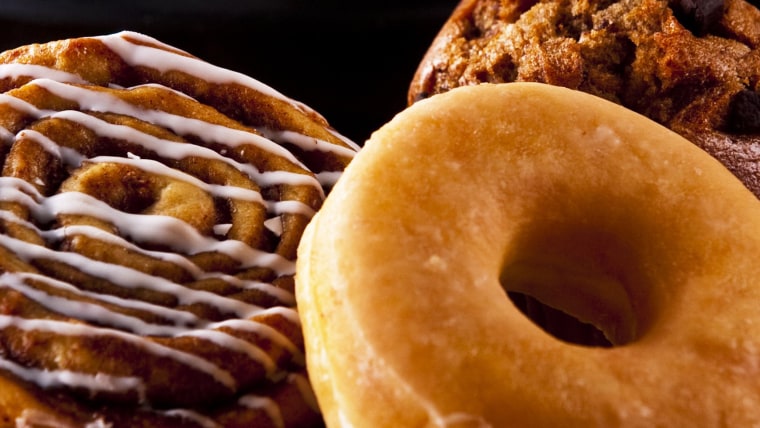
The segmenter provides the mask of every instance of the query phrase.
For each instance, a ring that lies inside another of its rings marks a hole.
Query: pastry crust
[[[599,427],[706,426],[750,426],[760,422],[760,387],[755,380],[760,332],[756,309],[760,299],[760,272],[756,257],[760,250],[760,202],[723,165],[678,135],[620,105],[577,91],[533,82],[461,87],[414,104],[372,135],[307,229],[298,251],[297,297],[304,322],[308,369],[329,427],[468,426]],[[615,342],[611,348],[577,346],[554,338],[523,316],[504,292],[517,289],[596,324]]]

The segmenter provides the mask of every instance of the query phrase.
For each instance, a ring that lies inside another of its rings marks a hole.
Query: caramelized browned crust
[[[719,2],[693,2],[699,7],[714,7],[713,19],[699,21],[674,0],[577,1],[573,0],[463,0],[442,29],[419,66],[409,91],[408,103],[460,86],[489,82],[534,81],[577,89],[617,102],[668,126],[717,158],[745,183],[747,187],[760,197],[760,31],[760,11],[744,0],[726,0],[724,5]]]
[[[293,281],[296,250],[303,230],[358,147],[335,132],[319,114],[248,77],[209,64],[148,37],[133,32],[26,46],[0,54],[0,137],[3,143],[0,189],[0,426],[54,426],[219,426],[296,427],[323,424],[305,373],[301,327],[295,303]]]

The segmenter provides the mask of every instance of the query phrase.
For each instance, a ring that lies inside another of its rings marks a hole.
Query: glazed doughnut
[[[407,426],[467,427],[756,426],[760,420],[760,317],[757,310],[760,300],[760,202],[724,166],[677,134],[623,107],[579,91],[536,83],[505,83],[462,87],[416,103],[373,134],[307,228],[300,245],[296,276],[297,301],[304,323],[308,370],[329,427],[392,427]],[[557,339],[521,313],[504,291],[519,291],[599,327],[614,345],[608,348],[576,345]]]

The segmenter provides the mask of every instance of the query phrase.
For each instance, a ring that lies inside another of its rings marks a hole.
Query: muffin
[[[500,0],[463,0],[443,26],[419,65],[408,90],[408,104],[459,86],[491,82],[534,81],[576,89],[613,101],[653,119],[680,134],[718,159],[760,198],[760,64],[760,10],[744,0],[672,0]]]

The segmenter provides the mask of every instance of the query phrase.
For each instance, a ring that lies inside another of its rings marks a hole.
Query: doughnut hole
[[[591,226],[569,222],[558,222],[554,224],[543,224],[539,227],[526,227],[520,231],[513,242],[513,251],[508,256],[500,277],[500,281],[509,298],[521,312],[542,329],[556,338],[571,343],[588,346],[605,347],[623,345],[634,341],[640,333],[633,301],[627,290],[629,285],[635,279],[635,263],[631,263],[632,254],[614,233],[608,233]]]

